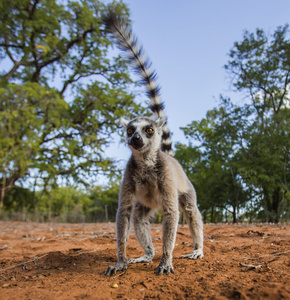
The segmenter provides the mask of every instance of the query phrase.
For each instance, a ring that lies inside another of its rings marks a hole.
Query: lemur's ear
[[[156,122],[158,126],[158,127],[162,127],[166,124],[167,120],[165,117],[163,117],[156,119],[155,123]]]
[[[121,117],[120,120],[120,122],[124,128],[126,128],[130,121],[131,120],[124,119],[126,118]]]

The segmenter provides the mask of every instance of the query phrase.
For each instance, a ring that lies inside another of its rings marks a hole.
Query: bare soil
[[[152,263],[129,265],[128,271],[119,273],[112,277],[102,275],[107,267],[115,264],[117,251],[115,227],[115,223],[81,224],[57,224],[10,222],[0,222],[0,299],[157,299],[290,299],[290,226],[285,224],[275,225],[204,225],[204,258],[196,260],[179,259],[180,255],[191,253],[192,244],[187,225],[178,227],[173,263],[176,274],[158,276],[154,274],[154,268],[158,265],[162,252],[162,230],[160,224],[152,224],[151,231],[156,254]],[[140,256],[143,252],[132,232],[128,244],[128,258]]]

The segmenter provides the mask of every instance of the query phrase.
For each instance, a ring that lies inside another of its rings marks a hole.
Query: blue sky
[[[231,89],[230,80],[223,67],[229,59],[228,54],[235,41],[241,41],[245,30],[252,32],[257,28],[261,28],[270,34],[279,26],[290,22],[290,0],[242,0],[238,1],[232,0],[210,0],[206,1],[184,0],[177,1],[169,0],[123,0],[130,8],[133,27],[134,31],[143,45],[157,72],[162,91],[162,98],[166,106],[166,112],[168,116],[170,129],[173,133],[173,143],[178,141],[186,143],[183,133],[179,128],[188,124],[194,120],[199,120],[204,117],[207,111],[218,104],[219,95],[229,96],[236,101],[242,103],[244,95],[234,93]]]

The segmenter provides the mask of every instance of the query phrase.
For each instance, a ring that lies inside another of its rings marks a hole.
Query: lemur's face
[[[127,136],[127,142],[132,151],[136,150],[142,152],[150,150],[156,150],[160,148],[162,131],[162,126],[165,122],[162,120],[157,120],[155,121],[149,118],[145,117],[139,117],[129,121],[122,119],[121,121],[126,130]]]

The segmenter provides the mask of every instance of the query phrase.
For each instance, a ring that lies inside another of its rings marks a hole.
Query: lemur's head
[[[153,120],[147,117],[138,117],[132,120],[127,120],[121,117],[121,122],[124,127],[126,131],[127,137],[127,142],[129,146],[133,153],[136,151],[143,152],[148,152],[155,151],[160,149],[162,137],[162,128],[166,121],[165,119],[161,119]]]

